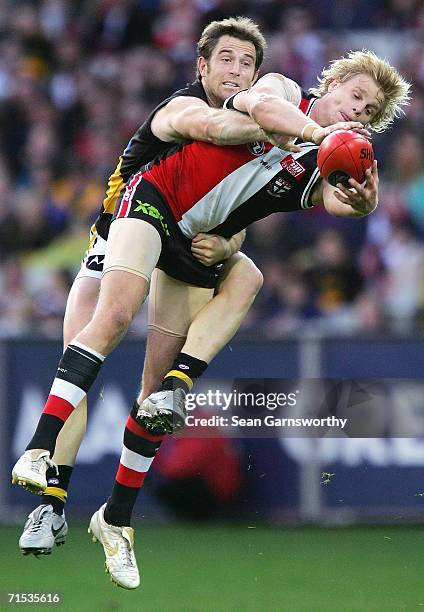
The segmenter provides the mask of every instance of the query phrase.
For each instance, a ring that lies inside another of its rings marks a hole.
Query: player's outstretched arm
[[[323,201],[326,211],[335,216],[343,217],[358,218],[371,214],[376,208],[378,204],[378,184],[379,180],[378,175],[377,161],[375,159],[371,168],[367,170],[365,183],[362,185],[352,178],[348,179],[351,187],[350,190],[339,183],[336,188],[332,186],[326,181],[324,181],[323,192]]]
[[[233,105],[235,109],[249,114],[256,123],[262,127],[265,132],[284,137],[299,137],[303,140],[318,144],[333,131],[339,129],[353,129],[366,136],[370,135],[361,122],[339,122],[330,126],[322,127],[304,114],[297,106],[300,100],[300,91],[296,83],[279,74],[271,73],[261,78],[250,90],[238,93],[233,100]]]
[[[264,133],[250,116],[232,112],[228,110],[211,108],[202,100],[192,97],[178,97],[173,99],[164,107],[158,111],[152,121],[152,130],[156,137],[166,142],[188,140],[198,140],[218,145],[237,145],[259,140],[266,140]]]

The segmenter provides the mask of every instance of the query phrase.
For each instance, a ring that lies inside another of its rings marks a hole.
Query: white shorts
[[[95,230],[90,230],[90,244],[82,261],[80,270],[75,278],[88,277],[96,278],[100,281],[102,277],[106,248],[106,240],[99,236]]]

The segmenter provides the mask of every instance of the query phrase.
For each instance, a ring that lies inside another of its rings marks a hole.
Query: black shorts
[[[206,288],[215,288],[218,282],[223,267],[223,263],[208,267],[200,263],[191,253],[191,239],[187,238],[181,231],[169,207],[162,194],[146,179],[137,180],[137,173],[127,183],[127,187],[118,200],[116,206],[114,218],[138,218],[151,224],[159,233],[162,243],[162,248],[157,267],[173,278],[195,286]],[[135,187],[131,189],[132,181]]]

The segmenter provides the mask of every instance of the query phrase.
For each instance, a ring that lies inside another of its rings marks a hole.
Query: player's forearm
[[[229,253],[228,257],[232,256],[233,255],[240,250],[241,247],[245,239],[246,235],[246,231],[245,229],[240,232],[236,234],[229,239],[228,238]]]
[[[269,94],[260,94],[258,95],[246,95],[244,99],[246,110],[255,122],[266,132],[281,134],[291,137],[300,137],[304,140],[311,140],[313,131],[320,126],[304,115],[304,113],[290,102]]]
[[[260,140],[266,140],[265,134],[258,124],[249,116],[230,111],[224,111],[216,116],[215,120],[210,122],[208,129],[210,141],[217,145],[238,145]]]

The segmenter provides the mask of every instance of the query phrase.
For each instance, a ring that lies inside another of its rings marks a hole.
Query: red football
[[[318,150],[317,159],[317,163],[320,173],[331,185],[336,186],[337,183],[341,183],[350,188],[348,180],[351,177],[360,183],[363,183],[365,179],[365,171],[372,166],[374,158],[373,149],[371,143],[363,136],[354,131],[342,130],[338,130],[333,132],[323,140]]]

